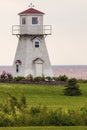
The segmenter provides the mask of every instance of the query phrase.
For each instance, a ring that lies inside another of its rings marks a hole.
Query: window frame
[[[32,25],[38,25],[38,17],[34,17],[33,15],[32,20]]]
[[[22,63],[21,60],[16,60],[15,63],[15,69],[16,73],[20,72],[20,67]]]
[[[38,41],[33,42],[35,43],[35,48],[39,48],[41,46],[39,44],[41,43]]]
[[[26,17],[22,17],[22,25],[25,25],[26,23]]]
[[[16,64],[16,71],[18,74],[19,70],[19,64]]]

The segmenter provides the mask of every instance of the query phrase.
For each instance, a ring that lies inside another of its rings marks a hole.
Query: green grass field
[[[80,96],[73,96],[75,97],[66,96],[63,94],[64,86],[53,86],[39,85],[17,84],[0,84],[0,102],[5,102],[6,96],[7,98],[7,93],[13,94],[12,95],[17,97],[19,99],[23,93],[26,96],[27,102],[30,107],[36,105],[36,106],[40,104],[44,106],[47,106],[48,108],[57,109],[59,107],[68,108],[72,109],[71,108],[75,109],[80,107],[82,106],[86,106],[87,104],[87,84],[80,84],[80,88],[82,91],[82,95]]]
[[[87,106],[87,86],[86,82],[85,84],[80,84],[80,88],[82,91],[82,96],[73,97],[65,96],[63,94],[64,86],[53,86],[39,85],[17,84],[7,84],[1,83],[0,86],[0,101],[1,103],[5,102],[6,97],[7,99],[7,94],[9,93],[13,95],[14,96],[16,96],[19,100],[21,96],[23,93],[26,97],[27,101],[27,103],[29,107],[41,104],[41,105],[46,106],[49,108],[54,109],[56,109],[60,107],[67,109],[68,108],[72,109],[76,109],[83,106]],[[78,126],[80,127],[14,127],[10,128],[12,127],[8,127],[2,128],[1,126],[0,130],[87,130],[87,127],[83,126]]]
[[[87,130],[87,127],[84,127],[81,126],[77,127],[16,127],[10,128],[12,127],[8,128],[10,127],[0,128],[0,130]]]

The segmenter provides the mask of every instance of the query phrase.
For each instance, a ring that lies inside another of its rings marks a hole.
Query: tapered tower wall
[[[41,37],[41,39],[39,38],[38,37],[33,40],[31,40],[31,37],[27,36],[21,36],[19,39],[19,41],[15,57],[13,67],[13,71],[14,69],[13,74],[15,76],[26,76],[30,74],[34,76],[34,77],[36,76],[35,71],[35,65],[34,60],[38,59],[42,59],[43,61],[43,70],[42,75],[45,76],[53,76],[53,74],[49,58],[46,46],[44,37]],[[18,66],[20,66],[19,68],[19,72],[16,72],[16,63],[14,63],[18,60],[22,61],[21,62],[21,65]],[[37,40],[38,38],[40,42],[39,44],[39,48],[36,48],[35,45],[35,40]]]

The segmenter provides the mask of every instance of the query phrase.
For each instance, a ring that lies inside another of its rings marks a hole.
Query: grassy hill
[[[0,102],[5,102],[5,100],[7,96],[8,92],[9,93],[15,96],[19,99],[23,93],[26,96],[27,102],[29,106],[29,107],[34,106],[36,106],[40,104],[44,106],[47,106],[49,108],[56,109],[60,107],[67,108],[75,108],[75,109],[80,107],[83,106],[87,105],[87,86],[86,82],[85,84],[80,84],[80,88],[82,91],[82,95],[80,96],[73,96],[75,97],[65,96],[63,93],[63,91],[65,87],[63,86],[54,86],[40,85],[36,85],[20,84],[2,84],[1,82],[0,87]]]
[[[47,106],[50,109],[56,109],[60,107],[64,108],[65,109],[77,109],[83,106],[87,106],[87,84],[80,84],[80,88],[82,91],[82,95],[80,96],[73,96],[75,97],[66,96],[63,94],[64,86],[54,86],[40,85],[36,85],[20,84],[12,84],[0,83],[0,103],[2,103],[6,101],[7,96],[9,93],[14,96],[18,98],[16,99],[20,99],[22,94],[26,96],[27,103],[29,107],[34,106],[36,106],[40,104],[43,106]],[[87,128],[86,126],[72,127],[66,127],[62,126],[64,127],[20,127],[20,129],[21,130],[74,130],[87,130]],[[18,130],[19,128],[19,127],[8,127],[2,128],[1,126],[0,130]]]

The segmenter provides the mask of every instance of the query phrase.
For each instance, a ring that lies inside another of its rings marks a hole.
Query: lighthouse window
[[[38,18],[36,17],[32,17],[32,24],[38,24]]]
[[[22,18],[22,24],[26,24],[26,19],[24,18]]]
[[[16,64],[16,72],[19,72],[19,66],[20,65]]]
[[[35,48],[39,48],[39,42],[37,40],[35,43]]]

